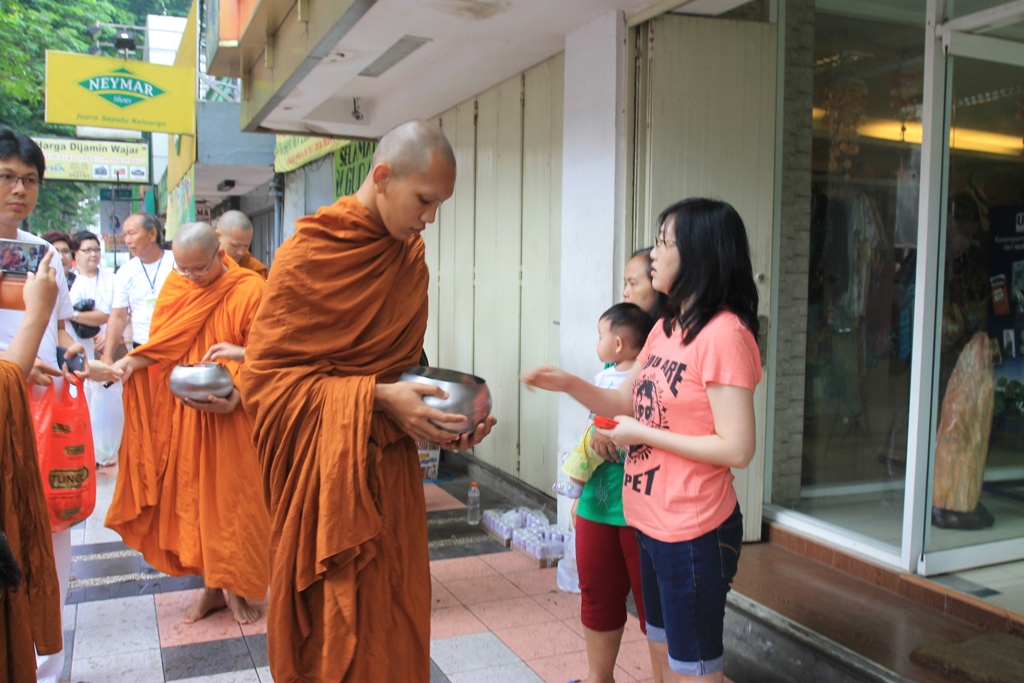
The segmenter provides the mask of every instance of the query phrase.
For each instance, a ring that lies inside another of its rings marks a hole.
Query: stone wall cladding
[[[787,506],[795,504],[800,498],[804,419],[808,283],[811,210],[811,161],[814,64],[814,0],[785,0],[785,42],[781,201],[781,227],[780,264],[778,276],[778,319],[773,323],[778,331],[777,346],[772,477],[772,503]]]

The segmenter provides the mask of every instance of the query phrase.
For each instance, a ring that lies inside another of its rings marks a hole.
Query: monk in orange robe
[[[217,219],[216,229],[221,248],[240,266],[255,272],[266,280],[269,274],[269,269],[249,252],[253,236],[253,227],[249,219],[242,211],[231,210],[226,212]]]
[[[243,404],[255,421],[255,437],[271,519],[271,587],[268,614],[268,649],[272,676],[277,683],[376,682],[428,683],[429,677],[430,584],[425,502],[415,440],[426,440],[459,449],[469,448],[491,432],[493,417],[462,438],[435,425],[463,419],[428,408],[421,399],[427,394],[444,396],[438,388],[395,381],[403,370],[419,362],[426,327],[428,276],[421,233],[434,219],[438,206],[454,192],[455,162],[449,142],[435,125],[418,120],[401,125],[380,139],[369,175],[355,194],[296,222],[297,232],[275,254],[274,271],[254,326],[260,331],[247,347],[241,378]]]
[[[54,558],[47,506],[39,468],[34,430],[29,403],[27,378],[33,369],[41,340],[49,323],[58,290],[54,269],[49,266],[52,252],[42,258],[38,276],[30,273],[23,289],[25,314],[6,351],[0,352],[0,411],[5,417],[0,424],[0,531],[4,531],[14,565],[0,566],[0,680],[12,683],[35,683],[37,655],[53,655],[62,651],[61,594]]]
[[[262,481],[252,439],[253,423],[241,408],[238,388],[226,398],[209,397],[205,402],[177,398],[169,390],[169,375],[176,365],[199,363],[213,346],[245,347],[266,283],[253,272],[241,268],[220,250],[214,230],[206,223],[192,223],[181,227],[172,244],[178,271],[168,277],[156,304],[150,340],[114,365],[124,372],[125,427],[119,457],[120,464],[114,496],[105,523],[120,534],[127,545],[140,551],[151,566],[170,575],[202,574],[206,587],[199,599],[185,613],[182,620],[189,624],[226,603],[241,624],[256,620],[260,612],[247,601],[265,599],[269,581],[269,516],[258,495]],[[222,359],[236,381],[241,363],[226,355]]]

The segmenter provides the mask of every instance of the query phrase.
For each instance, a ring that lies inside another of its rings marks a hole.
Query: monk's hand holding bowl
[[[240,402],[240,393],[236,387],[227,397],[219,397],[211,395],[205,400],[201,401],[197,401],[193,399],[179,397],[179,400],[187,406],[191,408],[205,412],[220,414],[228,414],[234,411],[238,406]]]
[[[485,421],[477,425],[474,431],[462,435],[458,439],[448,442],[440,443],[441,448],[458,452],[467,450],[479,443],[489,434],[497,422],[496,418],[492,415],[488,415]]]
[[[460,423],[466,420],[465,416],[446,413],[426,405],[423,400],[424,396],[436,396],[443,399],[449,395],[439,387],[415,382],[397,382],[392,384],[377,383],[375,392],[374,409],[385,413],[408,435],[417,441],[426,441],[439,444],[459,443],[459,436],[436,425]]]
[[[212,345],[203,358],[201,362],[216,361],[225,359],[240,363],[244,363],[245,351],[245,347],[223,342]]]

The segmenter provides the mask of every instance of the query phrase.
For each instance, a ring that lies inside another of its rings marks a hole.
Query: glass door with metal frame
[[[919,573],[934,574],[1024,558],[1024,3],[1018,1],[985,7],[967,15],[947,6],[948,20],[937,27],[946,51],[945,70],[934,75],[944,79],[945,117],[937,118],[944,126],[940,217],[939,261],[933,272],[937,285],[934,358],[931,376],[931,442],[928,451],[928,487]]]

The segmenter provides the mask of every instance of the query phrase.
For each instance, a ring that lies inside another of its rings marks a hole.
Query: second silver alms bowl
[[[492,399],[485,380],[474,375],[446,369],[422,366],[414,366],[405,371],[397,381],[415,382],[437,386],[449,394],[447,400],[432,396],[424,396],[423,400],[429,406],[446,413],[466,416],[468,419],[461,422],[438,424],[440,428],[459,434],[470,433],[491,414]]]
[[[205,362],[188,365],[178,365],[171,371],[169,382],[171,392],[180,398],[187,398],[200,401],[207,400],[211,395],[223,398],[229,396],[233,389],[233,380],[230,372],[225,366],[218,363]]]

